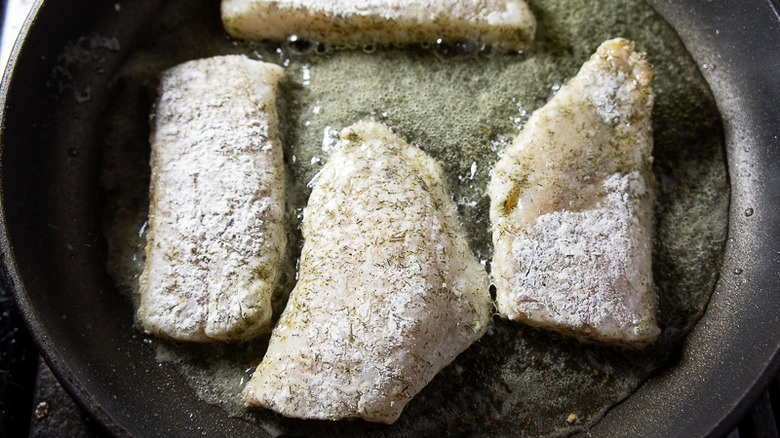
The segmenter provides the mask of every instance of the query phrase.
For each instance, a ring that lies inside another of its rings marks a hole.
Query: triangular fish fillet
[[[299,280],[273,334],[266,354],[243,393],[247,404],[269,408],[290,417],[333,420],[355,417],[370,421],[391,423],[397,419],[407,402],[460,353],[483,335],[489,324],[493,308],[489,294],[487,272],[470,250],[438,164],[418,148],[409,145],[379,123],[359,123],[343,130],[340,143],[319,176],[308,203],[302,226],[305,241],[300,262]]]
[[[546,105],[535,112],[496,165],[489,187],[494,248],[492,277],[497,290],[497,308],[507,318],[559,331],[582,339],[633,347],[640,347],[655,340],[660,332],[656,322],[656,297],[653,287],[651,258],[653,217],[652,134],[651,114],[653,103],[652,68],[629,40],[617,38],[603,43],[577,74]]]
[[[402,43],[433,43],[440,39],[447,41],[471,40],[508,49],[522,49],[532,41],[536,30],[535,18],[524,0],[343,0],[223,0],[221,6],[222,19],[227,32],[238,38],[284,40],[293,36],[299,38],[333,44],[356,45]]]
[[[206,341],[250,338],[270,329],[271,301],[286,243],[284,224],[284,173],[275,102],[277,83],[284,73],[280,67],[241,56],[224,56],[191,61],[168,70],[162,74],[151,134],[151,165],[150,202],[145,266],[140,281],[140,303],[137,313],[138,322],[148,333],[183,341]]]

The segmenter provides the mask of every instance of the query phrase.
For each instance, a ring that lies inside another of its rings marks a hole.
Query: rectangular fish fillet
[[[222,0],[221,11],[224,26],[232,36],[247,39],[268,39],[282,41],[294,35],[298,38],[332,44],[353,45],[404,43],[434,43],[440,38],[446,41],[471,40],[513,50],[522,49],[532,41],[536,30],[536,20],[524,0],[363,0]]]
[[[569,334],[581,339],[638,348],[655,340],[659,334],[656,318],[656,300],[652,276],[653,179],[652,170],[652,145],[653,69],[630,41],[618,38],[603,43],[577,74],[544,106],[533,113],[527,124],[496,165],[489,187],[494,247],[492,275],[497,291],[497,308],[505,317]]]
[[[357,417],[368,421],[393,423],[404,407],[440,370],[487,331],[493,308],[489,292],[487,273],[470,249],[458,219],[456,207],[447,190],[440,166],[422,151],[408,144],[379,123],[359,123],[343,130],[339,144],[317,180],[304,214],[302,227],[305,240],[299,268],[299,280],[270,339],[269,349],[243,393],[246,404],[269,408],[289,417],[333,420]]]
[[[284,225],[284,174],[275,102],[277,83],[284,73],[281,67],[240,56],[223,56],[190,61],[165,71],[162,75],[152,121],[150,201],[145,265],[139,284],[140,298],[137,320],[147,333],[182,341],[199,341],[245,339],[270,330],[271,296],[276,284],[286,244]]]

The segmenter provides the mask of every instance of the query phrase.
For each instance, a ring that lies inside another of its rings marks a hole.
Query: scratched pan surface
[[[268,433],[255,423],[228,416],[222,408],[202,402],[172,366],[159,366],[154,352],[132,328],[131,304],[117,295],[115,284],[106,272],[106,249],[102,231],[103,195],[100,183],[100,116],[118,85],[112,75],[130,42],[143,37],[160,1],[127,3],[94,1],[49,1],[35,7],[37,18],[27,26],[25,43],[16,48],[13,74],[3,78],[4,103],[1,160],[3,267],[29,325],[49,364],[69,391],[109,431],[119,436],[261,436]],[[702,69],[722,116],[731,191],[729,233],[719,279],[707,310],[688,337],[673,363],[646,381],[637,392],[611,410],[589,433],[605,437],[648,436],[716,436],[728,433],[777,372],[780,341],[780,244],[778,234],[780,171],[780,80],[780,24],[775,3],[764,1],[663,1],[649,2],[674,27],[699,66],[718,66]],[[63,92],[60,86],[75,72],[62,68],[64,55],[73,66],[82,61],[94,66],[89,86]],[[90,44],[97,44],[104,56],[95,57]],[[116,39],[99,39],[99,35],[111,35]]]

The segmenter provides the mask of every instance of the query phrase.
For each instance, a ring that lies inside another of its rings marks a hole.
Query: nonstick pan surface
[[[109,98],[111,72],[121,58],[126,43],[145,31],[143,24],[159,5],[160,1],[126,2],[85,1],[44,1],[34,7],[35,19],[28,20],[3,83],[2,148],[0,152],[0,193],[2,197],[2,266],[29,326],[48,363],[71,394],[109,431],[119,436],[260,436],[264,432],[250,422],[228,417],[220,408],[201,402],[171,367],[158,365],[153,351],[144,345],[142,336],[133,329],[129,302],[118,301],[112,281],[105,272],[105,251],[101,227],[100,160],[94,137],[94,123]],[[780,28],[777,3],[764,0],[683,1],[654,0],[649,2],[677,31],[711,87],[723,120],[731,191],[729,234],[719,280],[707,311],[689,335],[675,363],[647,381],[636,393],[612,409],[588,434],[601,437],[653,436],[666,437],[721,436],[731,430],[776,374],[780,365],[780,170]],[[89,87],[79,88],[86,105],[64,99],[50,75],[62,65],[63,43],[77,41],[85,35],[112,35],[115,39],[99,41],[107,56],[89,61],[103,66],[95,70]]]

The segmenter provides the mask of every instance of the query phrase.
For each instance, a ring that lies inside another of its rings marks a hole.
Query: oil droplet
[[[314,53],[318,55],[324,55],[328,53],[332,52],[333,49],[328,45],[321,43],[317,43],[314,49]]]
[[[294,55],[306,55],[312,53],[316,48],[316,42],[300,39],[295,35],[291,35],[287,40],[285,44],[285,48]]]
[[[745,216],[747,217],[751,217],[754,213],[754,209],[752,208],[747,208],[744,212]]]
[[[480,46],[474,41],[469,40],[467,41],[459,41],[452,43],[445,43],[441,37],[436,42],[434,53],[439,59],[443,60],[466,59],[475,55],[479,52]]]
[[[33,413],[33,417],[36,421],[40,421],[44,419],[49,413],[50,409],[49,405],[47,401],[42,401],[37,404],[35,408]]]
[[[148,226],[148,221],[144,221],[144,222],[138,232],[138,237],[143,237],[145,233]]]
[[[75,94],[75,98],[77,102],[81,104],[89,102],[92,98],[91,92],[92,92],[91,88],[90,86],[86,86],[80,91],[76,91]]]
[[[486,44],[482,44],[480,48],[479,49],[479,54],[484,57],[489,58],[491,58],[495,56],[497,51],[493,45]]]
[[[308,65],[304,65],[301,67],[302,81],[302,85],[305,87],[311,84],[311,74],[310,69]]]

